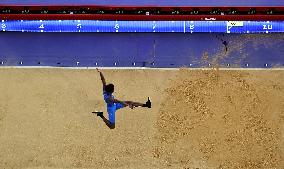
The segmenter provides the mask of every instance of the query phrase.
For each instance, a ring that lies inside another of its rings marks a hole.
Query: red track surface
[[[264,21],[268,20],[272,21],[277,20],[284,20],[284,15],[280,12],[284,12],[284,6],[280,7],[264,7],[266,6],[260,7],[199,7],[172,7],[174,6],[163,7],[143,6],[145,7],[137,6],[98,6],[94,5],[72,6],[73,5],[65,6],[58,5],[56,6],[44,6],[46,7],[35,5],[26,6],[16,5],[12,5],[8,6],[4,5],[0,5],[0,9],[5,9],[3,8],[8,7],[12,10],[17,11],[21,11],[28,7],[31,12],[28,14],[21,14],[20,12],[15,14],[0,14],[0,19],[7,20],[196,20],[220,20],[218,21],[227,20],[255,20]],[[158,10],[167,12],[176,10],[181,11],[189,11],[198,10],[200,13],[205,12],[209,12],[217,9],[221,11],[228,11],[234,9],[241,13],[245,13],[251,9],[255,9],[257,13],[253,14],[215,15],[208,14],[186,15],[164,15],[154,14],[150,15],[136,14],[32,14],[32,11],[39,11],[43,8],[48,8],[49,11],[65,10],[68,11],[84,9],[92,10],[115,11],[119,10],[126,11],[136,11],[140,10],[153,12]],[[274,15],[269,15],[265,13],[269,10],[273,10],[282,14]]]
[[[189,15],[165,15],[161,16],[153,15],[117,15],[107,14],[103,15],[99,14],[78,14],[74,15],[68,14],[0,14],[0,19],[5,20],[139,20],[143,21],[148,20],[152,21],[155,20],[180,20],[187,21],[185,20],[196,21],[204,21],[208,20],[215,21],[224,21],[228,20],[233,21],[246,21],[250,20],[252,21],[256,20],[261,21],[280,21],[284,20],[284,15]]]

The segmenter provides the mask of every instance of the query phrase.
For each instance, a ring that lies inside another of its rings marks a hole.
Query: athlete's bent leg
[[[101,117],[105,123],[110,129],[114,129],[115,127],[115,123],[112,123],[107,119],[103,116],[101,116]]]

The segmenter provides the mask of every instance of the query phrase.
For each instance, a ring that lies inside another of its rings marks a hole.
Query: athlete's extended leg
[[[132,105],[132,107],[146,107],[151,108],[151,102],[149,98],[148,99],[148,100],[145,104],[137,102],[129,101],[125,101],[126,104]]]
[[[124,102],[135,107],[141,107],[145,104],[142,103],[130,101],[126,101]]]

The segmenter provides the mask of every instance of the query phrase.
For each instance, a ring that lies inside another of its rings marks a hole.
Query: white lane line
[[[124,70],[134,70],[138,69],[157,70],[178,70],[182,69],[189,70],[226,70],[269,70],[284,70],[284,67],[278,68],[181,68],[159,68],[141,67],[62,67],[44,66],[0,66],[0,69],[16,68],[17,69],[97,69],[95,68],[104,69],[111,69],[115,70],[119,69]]]

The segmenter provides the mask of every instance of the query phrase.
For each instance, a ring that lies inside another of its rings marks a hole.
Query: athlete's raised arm
[[[104,76],[101,71],[97,68],[96,70],[99,72],[103,86],[104,89],[106,85],[106,82]]]

